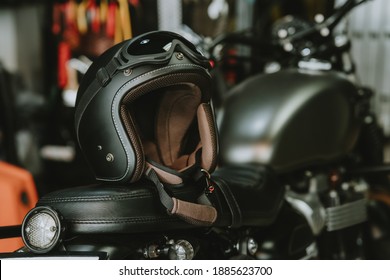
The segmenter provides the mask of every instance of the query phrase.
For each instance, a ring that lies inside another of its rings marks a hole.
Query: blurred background
[[[74,138],[73,121],[74,105],[79,81],[92,61],[113,44],[145,32],[159,29],[180,32],[193,41],[217,36],[229,32],[252,29],[259,38],[269,39],[271,24],[283,16],[292,14],[313,23],[316,14],[328,15],[342,0],[134,0],[0,0],[0,160],[22,168],[31,173],[39,196],[57,189],[95,182],[94,178],[79,150]],[[386,137],[390,137],[390,81],[387,77],[390,67],[390,0],[375,0],[359,7],[338,27],[337,32],[348,35],[352,40],[352,53],[361,82],[375,90],[374,107]]]

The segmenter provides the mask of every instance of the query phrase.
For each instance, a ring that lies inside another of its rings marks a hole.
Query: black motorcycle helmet
[[[155,31],[137,37],[114,46],[101,55],[91,66],[81,81],[77,96],[75,116],[76,135],[81,149],[94,172],[97,180],[108,182],[134,182],[142,176],[146,165],[153,168],[162,182],[180,184],[184,178],[195,166],[210,172],[214,169],[216,164],[217,146],[215,123],[210,104],[211,78],[209,73],[210,63],[189,41],[172,32]]]

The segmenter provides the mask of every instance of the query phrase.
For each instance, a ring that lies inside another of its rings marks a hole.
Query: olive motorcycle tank
[[[277,172],[288,172],[314,164],[320,164],[336,160],[344,156],[353,149],[358,136],[360,119],[359,115],[358,90],[354,84],[341,74],[333,72],[310,72],[293,69],[295,70],[285,70],[270,74],[261,74],[254,76],[235,86],[229,93],[224,103],[219,125],[220,135],[220,152],[222,164],[257,163],[271,165]]]

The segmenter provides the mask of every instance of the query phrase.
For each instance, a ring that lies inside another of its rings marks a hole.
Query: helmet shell
[[[139,135],[139,129],[130,109],[141,96],[153,96],[159,89],[171,87],[177,85],[190,84],[201,93],[200,102],[207,105],[210,100],[211,79],[207,67],[208,61],[193,49],[183,52],[183,48],[171,49],[169,53],[163,50],[159,53],[155,53],[143,55],[142,50],[138,50],[134,44],[156,37],[168,35],[175,38],[179,43],[183,41],[187,46],[189,42],[174,33],[157,31],[145,34],[131,40],[123,42],[109,49],[93,63],[81,82],[76,103],[75,124],[77,138],[82,151],[93,170],[98,180],[109,182],[121,182],[138,180],[143,173],[145,165],[145,157],[143,143]],[[126,58],[129,48],[136,54]],[[209,129],[214,130],[216,125],[210,124]],[[208,168],[213,168],[216,163],[211,163]],[[141,118],[153,118],[146,115]],[[211,149],[216,153],[216,148]],[[216,146],[215,140],[212,145]]]

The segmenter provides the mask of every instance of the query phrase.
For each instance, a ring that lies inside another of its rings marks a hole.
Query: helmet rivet
[[[176,53],[176,57],[178,60],[182,60],[184,57],[184,55],[183,54],[179,52],[180,53]]]
[[[130,68],[126,69],[123,71],[123,73],[125,76],[130,76],[132,73],[132,69]]]
[[[97,148],[100,152],[102,150],[102,146],[100,145],[98,145]]]
[[[111,162],[115,161],[114,160],[114,158],[113,154],[109,153],[106,155],[106,161]]]

